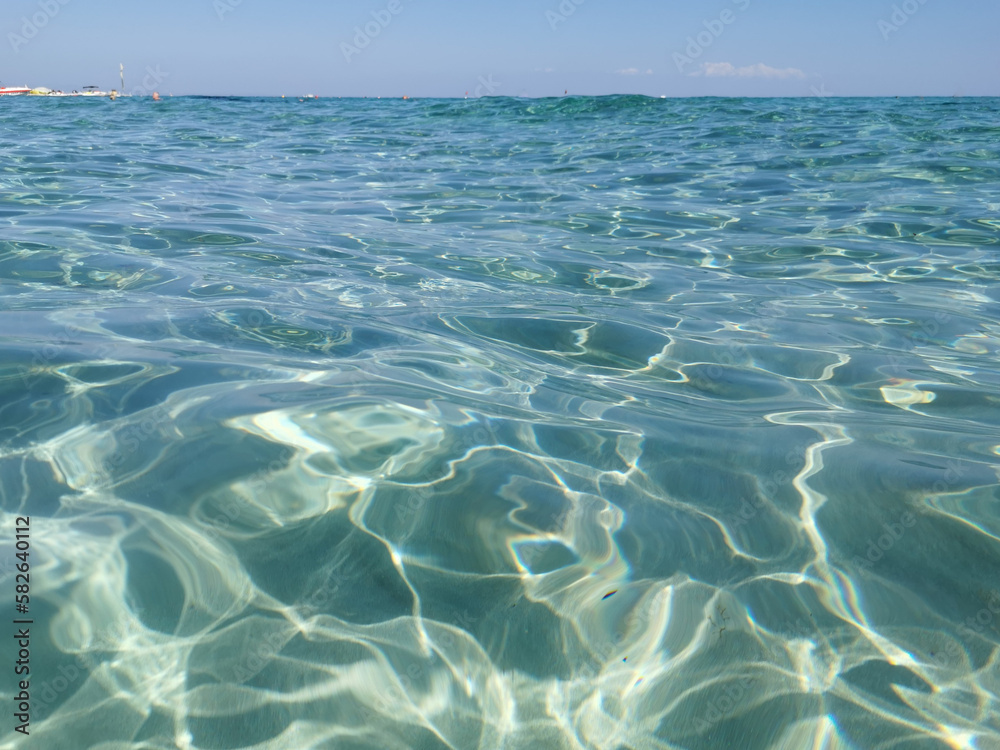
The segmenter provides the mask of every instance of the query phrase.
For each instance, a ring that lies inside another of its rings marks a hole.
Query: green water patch
[[[126,596],[131,608],[146,626],[161,633],[173,633],[177,630],[185,605],[185,590],[172,565],[156,554],[140,549],[133,549],[125,552],[128,575]]]
[[[107,385],[121,382],[133,378],[141,373],[149,372],[150,368],[144,365],[131,363],[117,363],[115,364],[89,364],[69,365],[58,368],[59,372],[80,382],[91,385]]]
[[[462,316],[454,319],[455,324],[474,334],[539,353],[569,358],[566,364],[604,368],[639,370],[649,367],[652,359],[670,343],[670,337],[657,332],[621,323],[522,317],[502,317],[486,318]]]
[[[255,239],[240,235],[232,234],[210,233],[208,234],[201,234],[191,237],[189,243],[195,245],[224,246],[244,245],[257,243]]]
[[[226,344],[234,341],[255,342],[277,348],[298,350],[304,352],[324,352],[350,343],[352,339],[352,328],[336,322],[320,327],[302,322],[283,319],[265,310],[249,308],[240,308],[216,313],[212,334],[203,329],[204,323],[198,323],[193,334],[210,341]],[[213,293],[211,296],[228,296]]]
[[[216,283],[202,286],[194,287],[188,290],[188,294],[195,297],[241,297],[249,294],[248,288],[229,283]]]
[[[680,368],[688,377],[688,387],[697,392],[719,399],[730,401],[751,401],[775,399],[789,393],[789,386],[781,378],[762,370],[716,364],[691,364]]]
[[[978,278],[990,280],[1000,280],[1000,263],[991,263],[987,262],[985,263],[963,264],[955,266],[955,270],[961,273]]]
[[[149,233],[135,233],[127,236],[126,240],[127,246],[140,250],[154,252],[169,249],[171,244],[165,239]]]

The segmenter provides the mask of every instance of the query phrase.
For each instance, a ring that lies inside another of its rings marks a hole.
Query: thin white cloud
[[[538,72],[550,73],[554,72],[554,68],[549,67],[547,68],[536,68],[535,71]]]
[[[802,79],[806,77],[805,73],[799,69],[791,68],[779,69],[768,66],[762,63],[738,68],[728,62],[721,62],[715,63],[707,62],[701,64],[700,69],[688,75],[694,76],[717,77],[765,78],[787,79],[791,78]]]
[[[648,69],[644,71],[633,67],[619,70],[615,72],[620,75],[638,75],[643,73],[646,75],[653,75],[653,69]]]

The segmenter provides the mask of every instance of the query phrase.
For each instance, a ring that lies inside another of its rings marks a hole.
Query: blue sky
[[[1000,3],[996,0],[637,0],[282,0],[4,0],[0,18],[0,82],[6,85],[46,86],[68,90],[84,86],[119,87],[118,63],[126,65],[126,90],[181,94],[395,96],[528,95],[639,93],[657,96],[1000,95]]]

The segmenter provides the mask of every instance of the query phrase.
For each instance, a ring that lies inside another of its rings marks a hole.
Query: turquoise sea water
[[[31,735],[14,733],[13,650],[3,648],[1,749],[534,750],[1000,748],[1000,100],[665,100],[625,97],[542,100],[46,100],[0,100],[0,501],[1,617],[14,613],[15,516],[31,515]]]

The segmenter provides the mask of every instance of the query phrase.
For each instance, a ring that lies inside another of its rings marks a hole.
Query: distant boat
[[[20,87],[0,87],[0,95],[25,95],[31,91],[30,87],[22,86]]]

